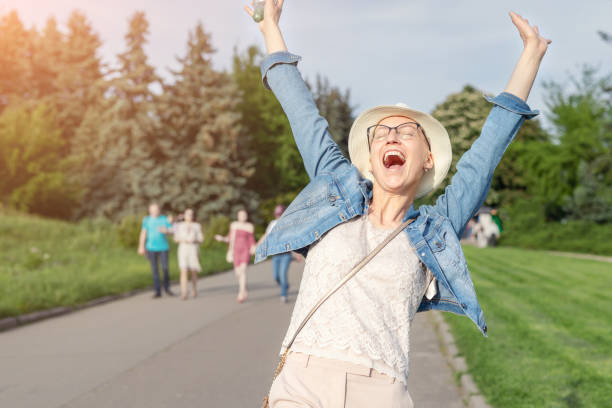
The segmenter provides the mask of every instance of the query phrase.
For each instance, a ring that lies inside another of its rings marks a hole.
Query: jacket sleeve
[[[297,68],[297,64],[301,57],[287,52],[277,52],[269,55],[261,62],[261,69],[264,86],[273,91],[289,120],[296,144],[303,160],[306,171],[311,179],[323,172],[329,173],[339,171],[344,171],[350,166],[350,162],[345,158],[337,145],[331,138],[328,127],[328,122],[321,116],[310,92]]]
[[[508,146],[515,136],[525,119],[529,119],[538,115],[539,111],[532,111],[528,105],[521,99],[509,93],[504,92],[494,98],[484,97],[494,105],[482,129],[481,134],[468,151],[461,157],[456,166],[457,170],[445,192],[437,199],[434,209],[449,218],[457,235],[461,237],[466,224],[483,204],[487,196],[495,169]]]

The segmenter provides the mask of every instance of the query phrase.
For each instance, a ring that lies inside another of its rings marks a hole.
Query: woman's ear
[[[426,172],[432,169],[434,165],[434,161],[433,154],[430,152],[428,152],[424,164],[424,169]]]

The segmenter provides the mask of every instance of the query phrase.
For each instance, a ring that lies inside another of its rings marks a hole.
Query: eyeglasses
[[[415,122],[405,122],[395,127],[391,127],[381,124],[373,125],[367,128],[368,142],[368,146],[370,149],[372,141],[379,141],[385,139],[393,129],[401,140],[408,140],[417,136],[419,128],[420,128],[424,136],[429,149],[431,150],[430,144],[424,130],[421,125]]]

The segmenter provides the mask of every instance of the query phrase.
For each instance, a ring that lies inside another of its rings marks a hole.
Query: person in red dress
[[[248,222],[248,214],[244,209],[237,212],[237,221],[231,222],[228,236],[215,235],[215,239],[229,244],[226,260],[234,263],[234,270],[239,282],[239,290],[237,300],[241,304],[248,296],[246,270],[251,257],[255,250],[254,227],[252,223]]]

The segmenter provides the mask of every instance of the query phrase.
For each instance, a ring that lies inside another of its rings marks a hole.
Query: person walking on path
[[[281,301],[286,304],[288,300],[287,295],[289,286],[287,274],[289,266],[295,254],[288,252],[290,253],[282,253],[272,257],[274,279],[281,289]],[[274,227],[277,221],[281,216],[285,209],[284,205],[277,205],[274,209],[274,213],[275,219],[270,222],[267,227],[264,236],[262,236],[258,242],[258,244],[264,240]]]
[[[348,408],[371,407],[413,407],[412,400],[406,386],[409,369],[410,329],[415,312],[436,309],[468,316],[485,337],[487,328],[459,241],[466,224],[483,203],[489,189],[492,175],[504,152],[525,120],[538,115],[525,103],[550,40],[539,36],[538,28],[513,12],[511,18],[523,41],[524,48],[504,92],[487,99],[493,106],[479,137],[457,163],[457,172],[434,205],[423,205],[415,209],[413,201],[442,185],[452,160],[451,143],[446,129],[433,117],[403,105],[384,105],[365,110],[354,122],[349,134],[349,162],[331,138],[327,121],[321,117],[313,98],[297,67],[300,57],[288,51],[278,24],[284,0],[264,0],[264,19],[260,23],[268,54],[261,63],[263,84],[274,92],[290,122],[296,143],[311,181],[289,206],[257,249],[256,262],[277,254],[294,251],[307,255],[301,285],[281,352],[286,358],[270,389],[268,402],[271,408],[344,406]],[[403,229],[349,281],[330,297],[310,316],[311,309],[362,259],[399,227]],[[424,63],[406,51],[405,58],[412,64]],[[253,17],[253,10],[245,5],[246,11]],[[307,315],[311,318],[301,325]]]
[[[244,209],[237,212],[237,221],[231,222],[228,236],[215,235],[216,240],[228,243],[227,261],[233,263],[235,273],[238,279],[239,289],[237,297],[237,301],[241,303],[248,298],[246,270],[248,264],[255,248],[254,227],[252,223],[248,222],[248,214]]]
[[[199,245],[203,242],[204,238],[200,224],[194,221],[194,213],[192,209],[187,209],[184,213],[184,221],[178,223],[174,225],[174,239],[178,244],[178,262],[180,273],[180,278],[181,300],[187,300],[187,284],[188,274],[191,274],[192,289],[191,290],[191,298],[197,297],[197,276],[201,269],[199,257]]]
[[[161,297],[161,288],[159,276],[158,264],[161,260],[163,275],[163,284],[164,290],[168,296],[174,296],[174,294],[170,289],[169,268],[168,264],[169,246],[165,235],[171,233],[172,223],[166,216],[160,214],[160,209],[158,203],[152,203],[149,207],[149,215],[143,218],[139,241],[138,253],[148,258],[151,267],[155,292],[153,297],[157,298]]]

